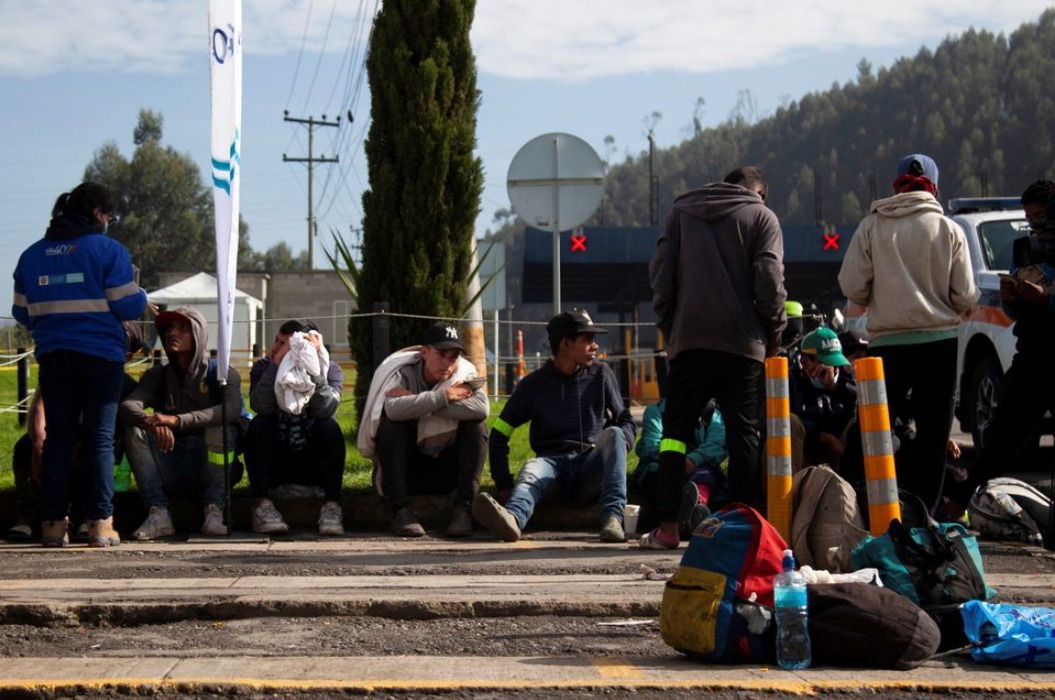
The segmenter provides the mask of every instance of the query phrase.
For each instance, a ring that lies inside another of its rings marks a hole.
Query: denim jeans
[[[520,472],[512,493],[505,506],[515,517],[520,528],[524,528],[530,519],[537,504],[553,484],[558,484],[571,501],[584,502],[599,498],[602,518],[611,515],[622,519],[627,493],[626,441],[622,429],[612,425],[603,431],[594,448],[585,452],[536,457],[526,462]]]
[[[113,474],[113,438],[124,373],[124,364],[71,350],[55,350],[39,357],[39,389],[44,402],[47,435],[41,459],[42,520],[61,520],[67,516],[70,473],[80,424],[83,438],[81,450],[87,488],[85,492],[84,513],[88,520],[102,520],[112,516]]]
[[[159,450],[153,435],[137,427],[131,427],[126,429],[126,452],[140,493],[147,508],[155,506],[168,508],[169,498],[201,498],[204,504],[216,504],[222,508],[225,503],[224,468],[222,463],[211,462],[208,457],[205,434],[177,435],[173,451],[165,453]],[[233,445],[237,439],[237,427],[228,425],[228,443]]]

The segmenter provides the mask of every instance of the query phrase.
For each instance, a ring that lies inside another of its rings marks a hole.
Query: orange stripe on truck
[[[1000,306],[988,305],[976,305],[969,310],[965,315],[965,320],[976,322],[989,324],[1005,328],[1010,327],[1014,322]]]

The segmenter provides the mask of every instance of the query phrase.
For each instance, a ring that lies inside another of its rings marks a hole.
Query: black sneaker
[[[707,516],[710,512],[706,505],[702,503],[697,486],[694,482],[689,481],[683,485],[678,515],[679,536],[683,539],[689,539],[696,525]],[[700,517],[695,517],[700,507],[707,513]]]
[[[689,523],[689,536],[691,537],[692,534],[702,521],[709,517],[711,512],[707,505],[700,503],[693,510],[690,516]]]

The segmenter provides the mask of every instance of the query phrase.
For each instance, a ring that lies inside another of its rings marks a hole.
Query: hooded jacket
[[[135,283],[129,254],[121,244],[105,235],[97,223],[88,217],[63,215],[53,219],[44,237],[23,252],[15,269],[12,316],[32,332],[37,358],[56,349],[71,350],[124,363],[127,343],[121,321],[138,319],[146,307],[146,293]]]
[[[941,204],[928,192],[915,191],[900,194],[873,202],[870,213],[858,226],[847,250],[838,277],[841,290],[851,302],[868,306],[867,329],[873,340],[888,335],[913,331],[946,331],[954,329],[979,296],[974,280],[965,235],[960,226],[943,215]]]
[[[177,311],[190,319],[195,346],[193,356],[185,374],[179,371],[173,354],[165,347],[168,363],[150,368],[142,375],[138,387],[120,404],[119,417],[122,423],[142,427],[148,408],[158,413],[179,416],[180,426],[175,435],[198,433],[208,426],[219,426],[224,422],[219,397],[215,396],[207,377],[209,364],[207,352],[208,338],[206,321],[199,311],[191,307],[180,307]],[[240,376],[236,369],[228,367],[226,386],[217,384],[215,389],[222,392],[228,424],[237,424],[241,417],[242,401],[240,391]]]
[[[777,349],[786,318],[784,307],[786,296],[783,281],[783,242],[779,221],[757,194],[739,185],[716,182],[676,198],[649,268],[654,310],[672,358],[686,349],[716,350],[762,361],[768,350]]]
[[[520,380],[493,427],[489,439],[489,460],[491,476],[499,489],[512,488],[514,480],[509,467],[509,439],[516,428],[529,422],[529,444],[535,455],[541,457],[582,453],[592,449],[606,428],[616,426],[622,430],[627,453],[632,448],[636,435],[636,424],[629,410],[623,402],[614,372],[607,364],[598,361],[580,367],[571,375],[562,374],[552,359]]]

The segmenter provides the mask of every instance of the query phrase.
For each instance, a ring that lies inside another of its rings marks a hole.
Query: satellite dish
[[[604,165],[595,151],[582,139],[567,133],[548,133],[536,137],[521,147],[511,162],[507,177],[507,190],[514,212],[528,224],[554,232],[553,249],[554,313],[560,313],[560,231],[577,228],[589,219],[601,203],[604,192]]]

